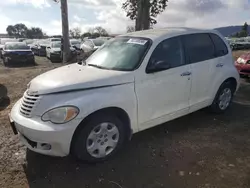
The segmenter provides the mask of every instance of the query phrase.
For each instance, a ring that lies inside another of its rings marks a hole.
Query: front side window
[[[162,42],[157,46],[153,52],[149,62],[149,66],[151,67],[155,64],[159,62],[163,62],[169,65],[170,68],[173,68],[181,66],[185,64],[182,47],[181,41],[179,37],[175,37],[175,38],[168,39]]]
[[[193,34],[189,35],[185,35],[183,38],[184,40],[185,50],[189,58],[189,62],[191,63],[195,63],[204,61],[215,58],[216,57],[215,54],[214,45],[209,35],[207,34]]]
[[[108,41],[102,46],[92,55],[86,60],[87,64],[90,66],[94,66],[98,68],[125,71],[131,71],[138,67],[146,52],[150,45],[150,39],[146,39],[126,37],[117,37],[119,38],[112,39]]]
[[[223,41],[218,35],[214,34],[210,34],[211,37],[213,41],[215,46],[215,51],[217,52],[215,52],[217,57],[223,56],[228,54],[228,50],[226,45]]]

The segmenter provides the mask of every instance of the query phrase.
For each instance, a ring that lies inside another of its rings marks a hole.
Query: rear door
[[[213,43],[209,34],[205,33],[199,33],[197,34],[186,35],[182,38],[184,43],[187,60],[191,66],[192,78],[192,82],[190,96],[190,111],[194,111],[204,107],[209,104],[210,96],[211,83],[213,83],[215,78],[214,77],[215,72],[214,71],[214,67],[218,62],[215,55],[215,48]]]

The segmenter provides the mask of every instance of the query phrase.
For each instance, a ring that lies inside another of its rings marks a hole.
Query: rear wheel
[[[231,82],[229,81],[224,83],[223,83],[219,89],[214,100],[212,105],[210,107],[211,111],[215,113],[222,113],[226,111],[230,106],[232,101],[233,95],[235,91],[236,86]]]
[[[100,162],[106,160],[115,154],[123,145],[126,139],[126,135],[125,131],[124,126],[121,120],[116,117],[109,114],[99,114],[94,116],[78,131],[74,137],[72,145],[72,152],[78,159],[93,163]]]

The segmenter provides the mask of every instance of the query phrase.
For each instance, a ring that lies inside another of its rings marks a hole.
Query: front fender
[[[91,114],[95,112],[104,108],[113,107],[117,107],[123,109],[128,115],[130,119],[131,124],[131,128],[133,131],[133,133],[138,132],[137,117],[137,104],[134,89],[134,83],[127,83],[129,84],[119,85],[113,86],[95,89],[75,91],[76,92],[69,92],[53,94],[43,95],[35,111],[35,115],[41,116],[47,111],[51,109],[56,107],[70,105],[76,106],[81,110],[77,118],[82,120]]]

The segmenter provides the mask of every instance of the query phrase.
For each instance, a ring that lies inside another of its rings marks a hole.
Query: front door
[[[190,65],[185,64],[185,60],[181,41],[179,37],[175,37],[163,41],[159,43],[153,52],[150,59],[145,73],[140,76],[136,77],[135,86],[138,102],[138,119],[139,129],[142,130],[170,120],[182,115],[188,113],[189,107],[189,100],[191,84],[191,72]],[[154,71],[153,67],[159,63],[162,64],[162,68],[158,66]]]

